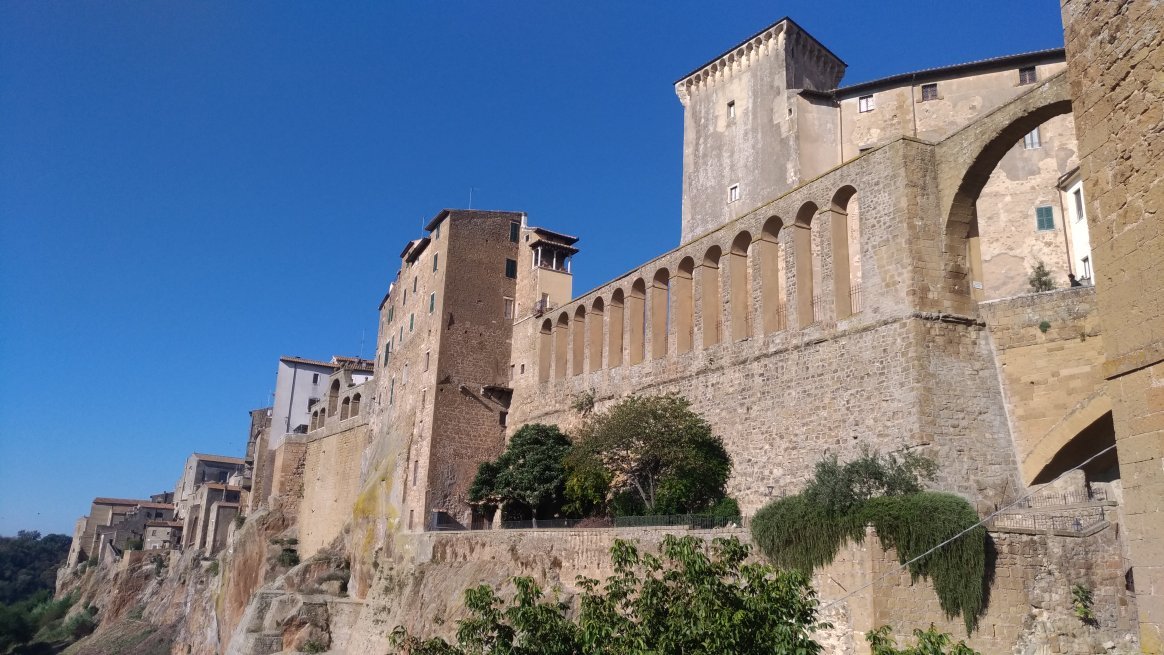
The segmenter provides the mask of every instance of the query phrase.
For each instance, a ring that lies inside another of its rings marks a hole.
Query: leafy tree
[[[891,626],[883,626],[867,633],[866,638],[870,645],[872,655],[981,655],[966,645],[964,641],[953,642],[953,637],[947,633],[938,632],[932,623],[926,631],[918,629],[913,632],[918,642],[913,646],[898,650],[896,642],[890,635]]]
[[[56,570],[66,561],[72,538],[61,534],[52,534],[44,536],[35,531],[19,531],[16,537],[0,537],[0,603],[11,604],[28,598],[40,590],[51,590],[55,588]]]
[[[1028,280],[1031,287],[1034,292],[1044,292],[1054,290],[1055,284],[1050,272],[1047,268],[1042,260],[1038,260],[1033,268]]]
[[[704,511],[724,496],[724,487],[731,472],[731,460],[720,438],[714,435],[709,424],[691,409],[687,400],[675,394],[658,396],[630,396],[604,412],[592,415],[581,431],[577,448],[579,453],[571,459],[570,469],[591,476],[596,461],[609,473],[608,491],[615,514],[645,514],[690,513]],[[583,500],[591,498],[599,487],[588,478],[584,480],[572,480],[569,487],[583,489]]]
[[[567,604],[548,598],[530,578],[515,578],[516,596],[508,605],[485,584],[465,592],[470,617],[458,623],[456,645],[437,638],[422,640],[397,627],[393,634],[393,646],[410,655],[462,655],[492,653],[513,655],[690,654],[734,653],[743,655],[777,653],[817,654],[822,647],[810,638],[813,631],[828,626],[817,621],[817,600],[807,578],[798,572],[778,570],[769,565],[747,561],[750,548],[735,539],[717,539],[710,544],[694,537],[666,536],[659,556],[640,552],[634,544],[617,539],[611,551],[614,574],[603,583],[582,577],[579,611],[574,619]]]
[[[470,501],[494,506],[504,504],[518,503],[530,510],[536,518],[540,509],[543,515],[556,513],[563,504],[565,476],[563,461],[572,448],[569,438],[555,426],[540,424],[530,424],[522,427],[513,436],[506,449],[496,461],[482,463],[469,491]]]

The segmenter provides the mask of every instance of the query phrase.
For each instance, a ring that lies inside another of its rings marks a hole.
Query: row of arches
[[[847,185],[836,192],[828,208],[822,212],[812,201],[801,206],[789,228],[792,237],[783,236],[786,226],[779,216],[770,216],[755,236],[745,229],[736,234],[726,251],[719,245],[711,245],[698,256],[686,255],[673,268],[661,267],[649,277],[636,277],[627,290],[620,288],[544,320],[539,329],[538,358],[539,381],[598,371],[605,366],[611,368],[666,357],[673,346],[677,355],[729,341],[744,341],[760,326],[764,335],[788,328],[788,294],[793,288],[798,328],[826,320],[847,318],[861,309],[860,222],[855,188]],[[832,282],[831,294],[823,297],[813,292]],[[787,271],[786,248],[791,246],[793,272]],[[831,248],[831,258],[821,257],[826,247]],[[696,344],[698,322],[700,343]]]
[[[360,415],[362,396],[360,392],[344,397],[338,403],[338,416],[340,421]],[[328,416],[336,416],[337,399],[329,394],[328,408],[319,408],[312,411],[308,430],[313,431],[325,426]]]

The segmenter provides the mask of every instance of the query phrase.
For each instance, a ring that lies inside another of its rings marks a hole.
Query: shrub
[[[299,650],[304,653],[314,654],[326,652],[328,648],[323,642],[315,640],[309,640],[301,645]]]
[[[95,555],[89,557],[87,561],[87,565],[91,567],[97,565],[98,563],[98,557]]]
[[[211,561],[206,570],[211,577],[218,575],[220,568],[219,561],[216,559]]]
[[[143,550],[143,540],[140,538],[131,538],[126,541],[125,551]]]
[[[1038,260],[1033,268],[1028,280],[1031,287],[1034,292],[1044,292],[1053,290],[1056,287],[1049,271],[1042,260]]]
[[[276,559],[277,563],[281,566],[290,568],[300,564],[300,558],[296,550],[289,548],[284,548]]]
[[[240,528],[244,525],[246,520],[246,516],[242,514],[236,514],[234,518],[234,524],[236,528]]]
[[[952,636],[947,633],[938,632],[932,623],[927,630],[914,629],[914,635],[917,641],[916,645],[902,650],[897,648],[896,641],[889,634],[891,630],[890,626],[883,626],[867,633],[866,638],[870,645],[872,655],[981,655],[961,641],[954,644]]]
[[[735,499],[726,496],[721,499],[710,509],[709,514],[715,517],[730,518],[742,516],[738,503]]]

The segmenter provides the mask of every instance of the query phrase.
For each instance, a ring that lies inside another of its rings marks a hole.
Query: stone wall
[[[1164,160],[1164,5],[1156,0],[1113,2],[1104,0],[1063,0],[1062,9],[1075,121],[1079,136],[1081,165],[1096,274],[1097,297],[1103,324],[1106,374],[1109,380],[1118,455],[1126,501],[1124,518],[1140,617],[1141,642],[1145,653],[1164,653],[1164,503],[1164,361],[1164,216],[1164,183],[1160,162]]]
[[[369,442],[370,435],[366,421],[340,427],[338,420],[333,428],[332,424],[318,437],[307,441],[303,475],[304,485],[298,520],[299,554],[304,558],[310,557],[335,539],[351,519],[354,503],[359,490],[362,455]]]
[[[296,517],[304,492],[304,475],[306,448],[304,435],[289,435],[274,452],[271,495],[280,497],[284,514],[290,517]]]

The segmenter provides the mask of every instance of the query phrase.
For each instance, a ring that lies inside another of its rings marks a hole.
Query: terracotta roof
[[[144,504],[148,504],[152,501],[147,500],[114,498],[104,497],[98,497],[93,499],[93,504],[135,506]]]
[[[241,465],[245,463],[243,459],[235,457],[216,455],[210,454],[194,453],[193,456],[202,461],[218,463],[235,464]]]
[[[540,227],[533,227],[531,230],[547,240],[561,243],[565,245],[571,245],[579,241],[579,237],[569,235]]]
[[[337,367],[337,365],[330,362],[326,362],[293,356],[280,356],[280,361],[295,363],[300,363],[324,367],[328,367],[333,369]]]
[[[911,82],[945,78],[957,74],[966,73],[978,70],[1013,67],[1042,60],[1065,60],[1065,52],[1063,48],[1048,49],[995,57],[957,64],[924,69],[894,75],[838,88],[835,93],[840,96],[907,81]]]

